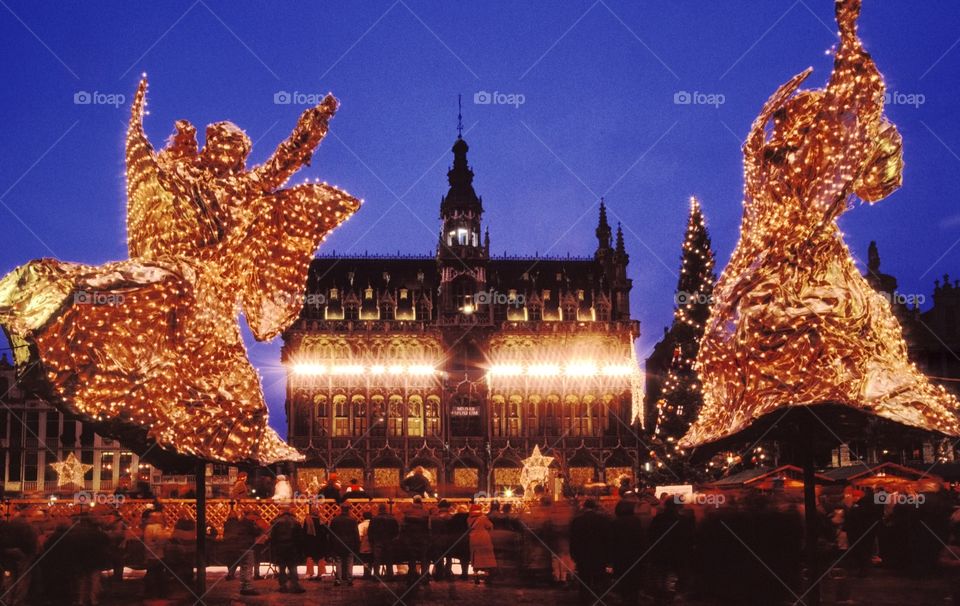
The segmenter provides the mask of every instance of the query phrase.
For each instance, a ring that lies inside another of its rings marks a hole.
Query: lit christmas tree
[[[668,465],[677,474],[683,466],[675,444],[685,433],[698,414],[702,401],[701,383],[694,366],[705,324],[709,316],[711,298],[716,277],[714,271],[715,261],[710,239],[700,204],[695,197],[691,197],[689,217],[682,249],[680,273],[675,298],[674,322],[665,338],[673,347],[673,355],[663,384],[662,393],[657,402],[657,418],[653,433],[657,446],[651,454],[658,459],[659,466]]]

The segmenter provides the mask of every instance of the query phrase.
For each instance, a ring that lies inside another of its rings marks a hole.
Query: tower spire
[[[462,119],[462,95],[458,93],[458,124],[457,128],[458,134],[458,139],[462,139],[463,124]]]
[[[598,250],[609,249],[611,237],[611,230],[608,222],[604,198],[601,196],[600,203],[598,225],[595,232],[599,242]]]

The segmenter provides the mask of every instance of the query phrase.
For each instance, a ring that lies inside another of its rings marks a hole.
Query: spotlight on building
[[[431,365],[412,365],[407,368],[409,374],[417,376],[422,376],[433,375],[436,369]]]
[[[332,368],[332,374],[337,375],[354,375],[352,376],[363,374],[365,368],[361,365],[351,364],[345,364],[343,365],[337,365]]]
[[[534,365],[530,365],[527,370],[529,376],[536,377],[549,377],[558,376],[560,373],[560,366],[553,364],[538,364]]]
[[[327,370],[327,365],[310,363],[299,363],[294,365],[293,369],[295,374],[313,376],[326,374]]]
[[[567,376],[576,377],[588,377],[598,375],[598,369],[595,363],[588,361],[579,361],[567,364],[565,371]]]
[[[523,374],[523,366],[516,364],[496,364],[490,367],[489,372],[492,376],[499,376],[504,377],[519,376]]]

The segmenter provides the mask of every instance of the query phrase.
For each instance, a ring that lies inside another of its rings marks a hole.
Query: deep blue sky
[[[342,3],[170,1],[158,3],[0,1],[0,45],[3,59],[0,92],[0,272],[42,255],[95,264],[125,257],[123,139],[129,101],[141,71],[152,80],[147,132],[159,146],[180,117],[200,126],[226,118],[245,128],[256,142],[252,160],[259,163],[289,131],[304,106],[274,104],[275,92],[335,93],[343,103],[332,132],[303,176],[324,178],[367,200],[359,214],[325,243],[325,252],[432,252],[436,240],[438,207],[456,131],[456,95],[462,92],[477,191],[483,196],[494,252],[592,254],[597,198],[604,193],[614,220],[624,221],[634,287],[632,303],[643,330],[637,349],[644,356],[670,320],[680,245],[690,194],[701,197],[722,268],[735,244],[740,220],[742,178],[740,142],[765,99],[780,83],[812,64],[811,85],[820,86],[829,73],[834,24],[829,0],[684,1],[637,2],[604,1],[458,3],[412,0]],[[950,270],[960,275],[960,210],[955,206],[960,170],[960,126],[955,109],[960,98],[960,5],[954,1],[866,0],[860,31],[893,92],[924,96],[922,105],[894,105],[887,110],[905,138],[905,187],[878,206],[853,209],[842,220],[851,249],[863,259],[871,238],[879,242],[884,270],[899,277],[901,292],[930,295],[935,278]],[[282,430],[283,373],[279,368],[279,342],[251,346],[250,356],[262,371],[273,424]],[[524,95],[520,107],[474,104],[477,91]],[[724,95],[722,106],[674,104],[678,91]],[[126,96],[122,106],[73,103],[80,91]]]

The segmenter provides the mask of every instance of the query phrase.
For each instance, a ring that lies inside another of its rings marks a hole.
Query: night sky
[[[598,198],[605,195],[612,222],[622,221],[629,255],[634,316],[642,322],[637,352],[644,358],[670,320],[689,195],[701,198],[721,268],[737,242],[742,183],[740,142],[766,98],[777,86],[809,65],[816,69],[808,84],[820,87],[829,74],[835,27],[830,0],[616,2],[612,1],[454,3],[412,0],[342,3],[172,1],[79,3],[0,0],[0,47],[3,59],[0,97],[0,272],[43,255],[92,264],[125,258],[123,148],[129,103],[141,71],[151,76],[149,134],[158,148],[181,117],[200,127],[225,118],[244,128],[255,142],[251,165],[263,160],[288,133],[311,97],[332,90],[343,105],[312,165],[294,179],[321,177],[367,200],[359,214],[327,240],[322,252],[433,253],[438,230],[438,213],[456,132],[457,94],[463,94],[463,117],[477,191],[483,198],[494,254],[593,254]],[[960,180],[960,129],[956,109],[960,94],[960,4],[955,1],[866,0],[859,30],[894,95],[887,111],[905,138],[905,187],[874,207],[856,207],[840,220],[853,253],[865,260],[869,240],[878,241],[884,271],[899,278],[901,293],[924,296],[928,308],[934,280],[949,271],[960,277],[960,214],[954,193]],[[279,343],[252,344],[250,356],[262,372],[273,425],[285,433]]]

